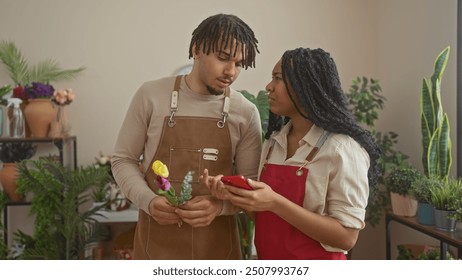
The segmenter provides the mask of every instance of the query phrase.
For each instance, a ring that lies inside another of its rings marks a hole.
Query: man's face
[[[238,77],[242,67],[242,45],[239,44],[235,55],[233,58],[235,47],[235,43],[220,51],[212,52],[207,55],[200,50],[196,55],[196,61],[198,70],[198,74],[201,86],[200,92],[205,94],[220,95],[224,93],[225,88],[229,87]]]

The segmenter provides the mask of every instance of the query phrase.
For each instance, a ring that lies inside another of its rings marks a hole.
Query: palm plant
[[[6,67],[6,69],[10,77],[13,81],[15,85],[27,85],[33,82],[39,82],[45,84],[56,81],[73,79],[76,75],[85,69],[83,66],[75,69],[62,69],[54,59],[48,58],[40,62],[36,65],[30,66],[20,51],[13,42],[7,41],[2,41],[0,44],[0,60]]]
[[[89,243],[97,241],[99,237],[99,224],[95,218],[99,214],[96,212],[106,205],[94,207],[84,211],[80,209],[83,204],[91,201],[91,189],[96,185],[107,183],[111,179],[106,170],[92,166],[78,168],[73,170],[63,166],[60,163],[45,159],[35,161],[31,160],[24,161],[18,164],[19,176],[17,181],[19,186],[18,192],[25,193],[32,193],[31,209],[30,213],[35,215],[35,229],[32,238],[33,242],[26,247],[19,258],[24,259],[80,259],[85,248]]]

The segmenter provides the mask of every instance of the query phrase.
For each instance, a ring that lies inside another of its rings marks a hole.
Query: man
[[[116,180],[128,198],[140,209],[134,242],[134,259],[241,259],[238,234],[235,217],[236,209],[229,204],[212,197],[207,188],[199,183],[199,176],[205,168],[212,174],[240,174],[256,180],[261,149],[261,126],[257,107],[229,86],[237,79],[242,68],[254,67],[258,41],[250,27],[235,15],[217,14],[204,20],[193,32],[189,50],[189,57],[194,59],[191,73],[185,76],[169,77],[144,83],[133,98],[118,136],[112,160],[112,169]],[[185,204],[175,207],[169,204],[165,197],[157,195],[157,187],[151,165],[157,159],[166,164],[170,172],[169,180],[178,194],[184,177],[189,170],[194,172],[192,187],[193,198]],[[144,159],[141,173],[137,162],[141,155]]]

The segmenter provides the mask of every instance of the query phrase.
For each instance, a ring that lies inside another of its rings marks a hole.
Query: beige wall
[[[74,81],[57,83],[55,87],[72,87],[77,94],[77,99],[69,108],[74,133],[78,138],[78,158],[81,165],[91,164],[99,151],[110,154],[126,110],[133,94],[142,82],[175,73],[180,68],[188,63],[188,49],[191,32],[205,17],[220,12],[237,14],[255,30],[261,52],[257,59],[257,68],[242,72],[234,87],[257,93],[269,80],[272,67],[286,49],[298,47],[320,47],[329,51],[336,60],[345,91],[354,77],[363,75],[380,79],[384,93],[389,100],[379,122],[380,129],[397,131],[400,136],[399,148],[411,157],[411,161],[419,167],[420,139],[418,96],[422,77],[430,75],[434,56],[446,46],[451,44],[452,52],[443,83],[443,106],[449,113],[452,126],[452,138],[455,143],[455,94],[456,90],[455,55],[456,33],[456,0],[285,0],[185,1],[175,0],[95,0],[0,0],[0,40],[13,40],[32,64],[50,56],[67,69],[85,65],[88,69]],[[355,253],[356,258],[384,258],[384,245],[373,251],[368,244],[383,244],[384,233],[381,229],[368,229],[362,234]],[[26,227],[31,221],[25,217],[12,218],[17,227]],[[0,67],[0,85],[11,82],[4,70]]]

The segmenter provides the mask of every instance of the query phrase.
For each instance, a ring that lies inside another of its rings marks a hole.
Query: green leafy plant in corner
[[[15,85],[20,85],[24,86],[34,82],[39,82],[45,84],[56,81],[72,79],[79,73],[86,69],[83,67],[72,69],[62,69],[54,59],[48,58],[31,67],[21,52],[16,46],[14,42],[8,41],[2,41],[0,44],[0,61],[4,64],[9,75]]]
[[[99,240],[99,224],[95,218],[98,214],[97,211],[106,206],[93,207],[87,210],[81,209],[83,204],[91,201],[91,188],[98,184],[111,181],[107,170],[91,166],[72,169],[63,166],[57,162],[46,159],[40,160],[25,160],[18,164],[19,175],[17,182],[19,186],[18,191],[24,194],[31,193],[32,200],[30,214],[35,214],[34,233],[31,237],[33,241],[29,243],[19,257],[21,259],[50,259],[55,260],[82,259],[85,247],[90,243]]]
[[[398,167],[409,166],[408,160],[408,156],[399,151],[395,147],[398,141],[398,134],[391,131],[383,133],[376,129],[375,123],[379,116],[379,112],[383,110],[386,99],[381,93],[382,91],[379,80],[365,77],[358,77],[353,80],[348,91],[347,96],[352,113],[361,124],[370,130],[377,142],[382,152],[378,162],[381,172],[379,179],[379,185],[375,188],[370,190],[369,201],[366,210],[366,221],[373,226],[377,225],[381,221],[383,214],[388,208],[390,204],[389,193],[385,186],[385,178],[392,170]]]

